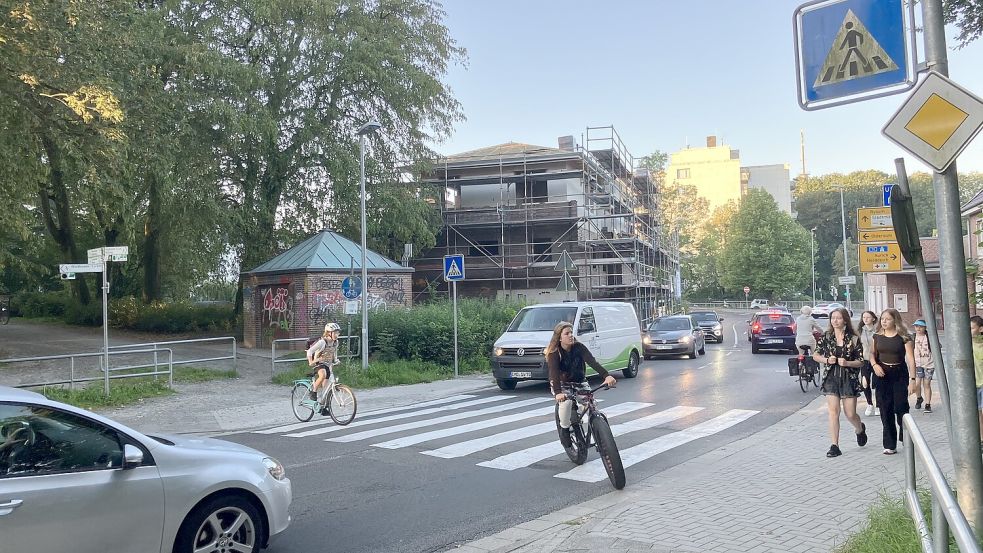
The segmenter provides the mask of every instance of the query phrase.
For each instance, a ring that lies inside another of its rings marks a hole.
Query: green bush
[[[233,305],[196,305],[185,302],[165,303],[157,302],[147,305],[132,297],[110,301],[110,322],[113,326],[135,330],[170,333],[200,331],[232,331],[234,324]]]
[[[53,317],[60,317],[65,314],[67,305],[72,301],[67,293],[53,292],[42,293],[38,292],[23,292],[13,297],[12,304],[14,314],[30,318]]]

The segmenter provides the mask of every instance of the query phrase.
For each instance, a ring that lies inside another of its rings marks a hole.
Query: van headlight
[[[501,347],[498,347],[494,348],[494,355],[497,356],[502,356],[504,353],[504,349]]]
[[[646,344],[647,345],[652,343],[652,341],[650,337],[649,336],[645,336],[642,340],[644,344]]]

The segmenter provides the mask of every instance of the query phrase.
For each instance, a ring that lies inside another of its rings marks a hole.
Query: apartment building
[[[671,154],[666,177],[667,183],[671,185],[694,185],[701,196],[708,200],[710,212],[732,200],[737,201],[746,193],[746,183],[741,180],[740,151],[725,145],[718,145],[716,136],[707,136],[705,148],[687,148]]]
[[[793,208],[792,187],[789,168],[789,164],[771,164],[769,165],[747,166],[741,168],[742,176],[742,182],[746,184],[746,189],[761,189],[767,191],[775,200],[779,208],[789,214],[793,216]]]

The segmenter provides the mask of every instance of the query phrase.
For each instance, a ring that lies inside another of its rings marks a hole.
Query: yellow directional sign
[[[897,243],[886,242],[877,244],[861,244],[859,247],[859,263],[861,272],[881,272],[900,271],[902,263],[902,255],[899,247]]]
[[[858,208],[857,213],[857,226],[858,230],[882,230],[886,227],[893,227],[891,209],[888,205],[887,207],[867,208]]]
[[[893,228],[888,229],[887,228],[879,230],[858,230],[858,243],[865,243],[892,242],[897,242],[896,235]]]

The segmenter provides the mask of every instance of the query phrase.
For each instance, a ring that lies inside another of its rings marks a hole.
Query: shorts
[[[935,368],[916,367],[916,378],[922,378],[930,381],[934,379]]]

